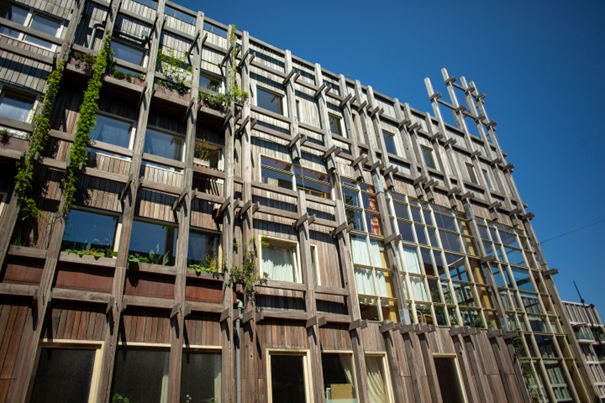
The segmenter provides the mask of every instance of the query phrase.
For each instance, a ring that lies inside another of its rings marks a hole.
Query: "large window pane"
[[[28,14],[28,10],[16,6],[6,2],[0,2],[0,17],[1,17],[18,24],[24,25]],[[14,38],[19,38],[20,32],[16,30],[10,29],[6,27],[0,27],[0,33]]]
[[[200,75],[199,80],[199,87],[201,88],[205,88],[216,92],[218,91],[220,86],[220,82],[217,80],[213,78],[208,77],[204,75]]]
[[[93,213],[77,210],[72,210],[69,215],[65,228],[62,241],[61,250],[69,249],[78,250],[82,250],[87,249],[89,244],[91,249],[113,249],[115,234],[117,223],[117,217]]]
[[[25,97],[10,93],[5,93],[0,104],[0,116],[19,121],[26,122],[33,107],[34,102],[33,98]]]
[[[216,403],[221,401],[221,353],[203,353],[191,351],[184,351],[182,358],[181,389],[181,402],[206,402],[212,398]]]
[[[297,187],[304,190],[305,193],[320,197],[330,199],[331,195],[330,175],[308,170],[298,166],[295,166],[295,170]]]
[[[357,394],[355,386],[354,373],[354,369],[351,354],[322,353],[322,369],[324,381],[324,390],[326,398],[326,403],[357,403]]]
[[[398,155],[394,137],[394,134],[386,132],[383,131],[383,138],[385,143],[386,151],[391,154]]]
[[[465,265],[465,260],[464,256],[454,255],[449,253],[445,253],[448,269],[450,273],[450,277],[454,280],[465,281],[469,281],[468,273],[467,269]]]
[[[122,60],[138,65],[143,65],[145,53],[143,50],[139,49],[120,43],[121,42],[112,41],[111,44],[115,57]]]
[[[116,354],[111,393],[112,397],[116,394],[126,397],[133,403],[162,403],[168,401],[169,376],[169,357],[170,353],[168,349],[159,349],[118,346]]]
[[[435,214],[435,218],[437,225],[440,229],[443,229],[455,232],[457,232],[454,219],[449,217],[438,214]]]
[[[304,373],[303,356],[285,355],[281,355],[271,354],[271,381],[272,403],[306,403],[306,398],[305,378]]]
[[[367,295],[376,295],[376,293],[372,276],[372,269],[363,269],[355,268],[355,280],[357,292],[358,294]]]
[[[52,20],[42,16],[38,14],[34,14],[31,21],[30,26],[32,28],[52,36],[56,36],[57,32],[61,25],[58,21]],[[23,38],[29,42],[48,49],[52,49],[53,44],[49,42],[29,35]]]
[[[382,231],[381,226],[380,217],[376,215],[369,213],[366,212],[366,220],[368,227],[368,232],[375,235],[382,235]]]
[[[511,271],[512,271],[515,282],[519,290],[526,291],[535,292],[535,289],[531,280],[530,275],[528,270],[512,267],[511,266]]]
[[[146,130],[145,142],[143,152],[166,158],[173,159],[180,161],[182,160],[182,155],[184,140],[182,137],[150,129]]]
[[[506,246],[504,248],[507,258],[510,264],[514,264],[522,266],[526,266],[523,256],[522,252],[519,250],[510,248]]]
[[[359,199],[358,192],[347,188],[346,187],[342,187],[343,198],[345,203],[345,204],[357,207],[361,207]]]
[[[359,264],[369,266],[371,265],[365,236],[351,235],[350,234],[351,251],[352,259],[355,264]]]
[[[101,115],[96,116],[97,123],[89,134],[91,140],[100,141],[129,149],[132,125],[131,123],[114,119]]]
[[[373,266],[378,267],[387,268],[386,250],[385,247],[384,242],[377,240],[373,238],[370,238],[370,241],[372,253]]]
[[[273,93],[269,92],[257,87],[257,106],[268,110],[275,113],[283,115],[282,102],[282,97]]]
[[[269,243],[269,246],[263,245],[262,248],[262,275],[267,278],[273,280],[296,282],[297,280],[295,261],[295,255],[294,246],[275,243]]]
[[[132,232],[130,247],[130,253],[135,253],[141,256],[149,258],[151,263],[163,264],[163,256],[166,255],[168,259],[166,264],[173,265],[177,241],[177,235],[178,231],[173,227],[164,226],[138,221],[133,221]]]
[[[218,250],[218,244],[219,238],[215,236],[191,232],[189,234],[188,257],[188,265],[199,264],[209,269],[216,270],[217,260],[219,251]]]
[[[353,229],[356,230],[365,232],[365,229],[362,216],[363,216],[363,211],[350,208],[346,208],[345,211],[347,219],[347,224],[353,224]]]
[[[420,265],[420,260],[419,260],[416,248],[413,247],[403,246],[404,252],[404,257],[406,265],[407,271],[411,273],[421,274],[422,273]]]
[[[444,249],[450,250],[458,252],[462,252],[459,237],[458,235],[443,231],[439,230],[440,235],[442,244]]]
[[[31,397],[30,403],[45,403],[88,402],[96,350],[53,348],[43,348],[41,352]]]

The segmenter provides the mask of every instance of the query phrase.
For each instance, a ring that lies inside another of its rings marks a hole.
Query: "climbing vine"
[[[245,90],[240,89],[237,81],[237,64],[236,55],[238,54],[239,44],[237,44],[236,30],[236,26],[232,24],[229,34],[229,41],[231,52],[229,56],[231,65],[228,71],[229,95],[232,98],[236,101],[242,101],[246,99],[249,95]]]
[[[158,50],[158,60],[161,64],[163,74],[171,80],[169,81],[161,81],[158,83],[167,88],[175,90],[184,95],[190,91],[186,84],[190,84],[191,82],[190,76],[192,71],[192,67],[189,63],[188,58],[189,57],[188,53],[184,53],[181,57],[177,57],[172,49],[168,48],[164,51],[161,49]]]
[[[41,155],[48,140],[48,133],[50,129],[50,121],[49,117],[52,110],[52,106],[57,95],[62,77],[64,60],[60,59],[57,69],[51,72],[47,78],[47,87],[46,92],[38,108],[39,108],[32,123],[33,130],[29,140],[29,147],[23,159],[17,162],[16,188],[20,203],[20,216],[22,220],[30,218],[36,218],[43,214],[30,194],[33,189],[32,184],[34,173],[36,157]]]
[[[87,89],[84,94],[84,100],[80,108],[80,115],[76,125],[75,139],[70,151],[67,168],[61,184],[63,190],[64,200],[64,204],[62,208],[63,213],[67,214],[71,209],[75,200],[75,195],[77,188],[77,184],[81,168],[86,165],[87,159],[87,154],[86,147],[90,145],[90,140],[89,133],[94,127],[96,123],[96,113],[98,109],[98,102],[102,85],[101,80],[106,71],[112,71],[114,66],[112,57],[113,53],[111,47],[111,34],[108,34],[104,40],[103,45],[95,61],[94,68],[91,79],[89,80]]]
[[[245,295],[250,299],[254,293],[254,286],[268,277],[262,277],[257,275],[257,268],[256,264],[257,258],[257,251],[255,245],[255,237],[253,237],[245,243],[245,250],[242,255],[242,262],[239,266],[232,261],[230,270],[222,270],[230,272],[225,281],[225,286],[231,286],[234,284],[240,284],[242,287]],[[269,246],[269,244],[264,236],[261,239],[261,246]],[[234,242],[234,247],[239,247],[240,245]],[[223,259],[223,264],[225,264],[226,259]]]

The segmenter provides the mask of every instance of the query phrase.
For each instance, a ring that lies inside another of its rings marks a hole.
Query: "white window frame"
[[[281,244],[289,245],[293,247],[293,261],[296,280],[295,283],[300,284],[304,284],[304,281],[301,270],[300,253],[300,246],[298,242],[292,240],[281,238],[273,237],[275,236],[261,235],[261,242],[266,242],[271,245],[272,241],[277,247]],[[262,243],[259,248],[260,268],[261,273],[258,274],[264,278],[263,266],[262,247]],[[273,280],[275,279],[268,278],[268,280]],[[281,280],[274,280],[277,281],[283,281]]]
[[[421,145],[421,154],[423,150],[427,150],[430,159],[433,166],[428,166],[428,165],[424,157],[424,154],[422,155],[424,164],[428,167],[432,169],[437,169],[438,165],[435,158],[434,151],[433,149],[427,146]]]
[[[61,39],[62,34],[65,27],[65,21],[62,19],[52,15],[48,14],[36,9],[29,7],[25,4],[21,4],[9,3],[11,6],[15,6],[27,10],[28,14],[25,20],[23,27],[30,28],[31,23],[33,19],[34,15],[39,15],[44,18],[58,22],[60,25],[55,36],[56,38]],[[35,46],[50,52],[56,52],[58,45],[51,42],[51,47],[50,49],[28,41],[24,38],[28,35],[27,34],[17,29],[13,29],[20,32],[17,38],[15,38],[8,36],[7,37],[27,43],[28,45]]]
[[[96,350],[95,355],[91,380],[88,403],[95,403],[97,400],[97,395],[100,384],[103,356],[105,345],[104,341],[72,340],[61,340],[44,338],[38,345],[36,355],[34,367],[35,369],[31,374],[25,401],[29,402],[32,394],[42,349],[47,348],[79,349],[84,350]]]
[[[357,376],[356,372],[357,370],[354,359],[354,352],[351,350],[323,350],[322,349],[321,354],[343,354],[349,355],[352,361],[352,380],[353,380],[352,384],[353,386],[357,392],[357,401],[359,401],[359,392],[357,386]],[[323,367],[322,369],[322,376],[323,374]]]
[[[262,107],[258,105],[258,90],[259,88],[263,91],[273,94],[281,99],[281,105],[283,113],[282,116],[289,117],[288,113],[287,104],[286,100],[287,94],[281,94],[261,84],[255,82],[254,84],[253,82],[254,100],[255,106],[262,108]],[[273,111],[268,111],[271,112]],[[278,114],[280,113],[275,113]]]
[[[319,267],[318,252],[317,253],[318,248],[316,244],[310,244],[310,251],[312,259],[314,259],[315,263],[315,269],[313,273],[314,275],[314,283],[316,282],[318,283],[314,285],[321,285],[321,275],[320,277],[321,272]],[[1,211],[0,209],[0,213],[1,215]]]
[[[310,363],[310,349],[288,349],[266,348],[266,352],[267,384],[267,391],[268,403],[273,403],[272,388],[271,356],[272,355],[282,355],[303,356],[303,368],[306,398],[306,403],[314,403],[313,387],[311,366]]]
[[[340,133],[337,133],[331,132],[331,134],[335,134],[342,137],[347,137],[345,136],[345,132],[343,129],[342,121],[342,117],[332,113],[328,113],[328,119],[329,119],[328,123],[330,127],[330,119],[332,119],[332,118],[337,120],[338,127],[340,131]]]
[[[200,76],[203,76],[211,80],[214,80],[220,83],[216,91],[218,93],[223,93],[224,91],[224,82],[223,77],[212,73],[207,71],[208,70],[201,70],[200,68]],[[209,91],[214,91],[204,87],[203,88]],[[199,83],[199,79],[198,77],[198,81]]]
[[[223,171],[224,169],[224,147],[218,144],[211,142],[207,140],[197,139],[196,137],[195,142],[195,149],[197,149],[198,143],[204,143],[210,146],[208,148],[214,151],[214,150],[218,150],[219,152],[219,160],[218,165],[216,169]],[[195,157],[195,153],[194,151],[194,155]]]
[[[112,43],[118,43],[121,45],[143,52],[143,57],[142,64],[138,66],[146,69],[149,59],[149,49],[144,48],[135,46],[132,44],[121,38],[112,37]],[[119,58],[116,57],[116,59],[124,62],[129,63],[131,63],[123,59]]]
[[[107,118],[126,123],[129,123],[131,126],[129,144],[128,149],[131,150],[133,149],[136,132],[137,125],[137,121],[127,118],[102,111],[97,111],[96,115],[100,115]],[[94,148],[94,145],[89,146]],[[108,142],[104,144],[109,144]]]
[[[118,221],[116,227],[116,232],[114,236],[114,242],[113,240],[114,245],[112,251],[117,252],[119,251],[119,247],[122,225],[123,214],[121,214],[110,212],[105,210],[101,210],[89,207],[83,206],[74,206],[73,209],[77,211],[88,213],[108,216],[113,217],[117,217]],[[117,259],[117,257],[108,257],[110,258]]]
[[[444,358],[453,359],[455,364],[458,386],[462,392],[464,402],[468,401],[465,388],[464,386],[464,382],[461,371],[460,364],[456,355],[457,354],[439,353],[434,353],[432,358]]]

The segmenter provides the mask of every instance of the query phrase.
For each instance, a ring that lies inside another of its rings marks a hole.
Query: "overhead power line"
[[[581,230],[598,224],[604,222],[605,222],[605,219],[593,223],[583,227],[567,232],[552,238],[550,238],[544,241],[540,242],[540,244],[542,244],[551,240],[556,239],[561,237]]]

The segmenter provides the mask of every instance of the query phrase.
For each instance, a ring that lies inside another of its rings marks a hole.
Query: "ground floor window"
[[[35,377],[31,393],[30,403],[42,402],[46,403],[79,402],[87,402],[96,400],[95,392],[93,386],[96,355],[100,350],[93,348],[65,347],[41,347]]]
[[[326,403],[357,403],[357,391],[355,385],[355,378],[352,354],[348,353],[322,353],[322,368],[324,380],[324,388]]]
[[[441,394],[444,402],[461,403],[465,402],[460,376],[457,365],[456,357],[434,357],[435,365]]]
[[[116,354],[111,393],[111,399],[117,394],[133,403],[139,402],[152,403],[168,403],[168,397],[170,352],[168,348],[159,348],[118,346]]]
[[[368,387],[369,395],[371,403],[386,403],[390,402],[387,382],[386,369],[384,363],[384,356],[380,355],[366,355],[366,364]]]
[[[221,402],[221,353],[215,352],[203,352],[188,350],[184,350],[182,360],[181,385],[181,402]]]
[[[269,353],[270,361],[270,402],[275,403],[305,403],[311,396],[307,387],[306,365],[306,353],[296,354],[278,351]]]

